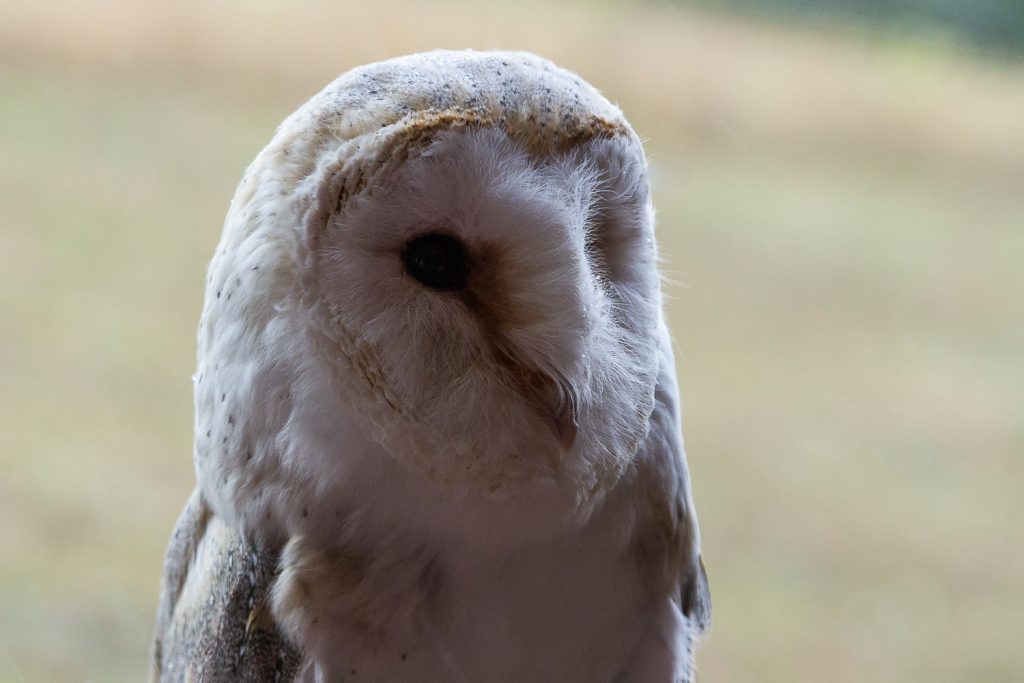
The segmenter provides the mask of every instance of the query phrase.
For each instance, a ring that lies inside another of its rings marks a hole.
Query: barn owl
[[[198,484],[175,529],[166,558],[153,655],[154,681],[296,680],[301,681],[519,682],[690,681],[693,643],[709,622],[710,604],[680,427],[673,350],[663,314],[646,163],[640,141],[618,108],[574,74],[527,53],[434,51],[369,65],[343,75],[285,120],[246,172],[234,196],[209,273],[198,337],[194,462]]]

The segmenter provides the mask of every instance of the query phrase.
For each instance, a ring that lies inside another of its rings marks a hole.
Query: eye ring
[[[464,289],[468,280],[470,267],[468,251],[464,243],[456,237],[440,232],[421,234],[407,242],[402,248],[400,256],[406,273],[425,286],[438,291],[455,291]]]

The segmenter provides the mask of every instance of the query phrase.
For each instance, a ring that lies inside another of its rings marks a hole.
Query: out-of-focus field
[[[432,47],[519,48],[537,51],[578,72],[616,100],[648,141],[685,403],[686,434],[715,605],[714,628],[698,656],[702,681],[1024,681],[1024,272],[1024,64],[971,57],[948,46],[793,28],[657,5],[391,2],[355,6],[322,2],[14,3],[2,0],[0,18],[0,681],[137,680],[144,678],[163,549],[176,515],[192,486],[190,376],[205,267],[235,183],[282,118],[338,73],[356,64]]]

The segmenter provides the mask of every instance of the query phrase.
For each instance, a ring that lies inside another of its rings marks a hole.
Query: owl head
[[[499,501],[531,501],[546,497],[581,510],[614,487],[647,435],[661,351],[661,304],[645,157],[637,136],[617,108],[574,74],[530,54],[437,51],[378,63],[346,73],[288,118],[248,169],[236,193],[211,267],[199,335],[199,362],[195,379],[196,465],[205,494],[221,511],[251,521],[309,507],[294,504],[297,491],[329,498],[337,483],[360,481],[370,488],[383,477],[400,476],[439,495]]]

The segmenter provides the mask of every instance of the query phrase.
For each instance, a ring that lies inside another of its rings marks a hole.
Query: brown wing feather
[[[151,681],[163,683],[186,681],[292,681],[302,664],[302,656],[280,633],[269,610],[270,589],[277,572],[277,554],[252,544],[229,528],[216,516],[196,489],[185,507],[170,541],[164,567],[163,582],[152,654]]]

